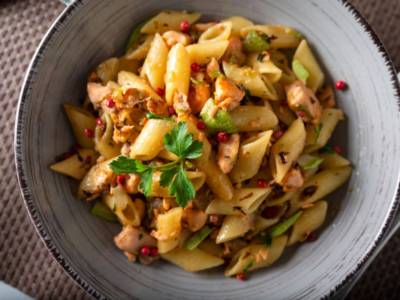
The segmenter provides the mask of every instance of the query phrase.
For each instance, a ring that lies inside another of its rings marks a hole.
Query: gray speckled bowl
[[[78,0],[66,9],[47,34],[37,52],[27,75],[20,99],[16,131],[16,160],[21,188],[34,223],[51,252],[71,276],[94,298],[187,299],[313,299],[331,295],[349,279],[374,252],[391,223],[397,203],[400,163],[400,138],[399,89],[394,70],[386,52],[376,36],[354,8],[342,1],[324,0],[193,0],[189,1],[169,0],[95,0]],[[212,17],[242,15],[261,23],[266,22],[287,24],[297,28],[307,36],[333,79],[345,79],[351,87],[348,91],[340,94],[339,101],[347,116],[347,122],[340,129],[337,137],[356,167],[348,186],[330,198],[330,213],[328,223],[319,240],[288,251],[276,265],[256,273],[246,283],[224,278],[220,272],[190,274],[166,263],[159,263],[149,267],[128,263],[124,256],[113,246],[112,237],[119,229],[91,216],[87,205],[74,199],[75,184],[66,178],[53,173],[47,168],[56,155],[63,152],[73,141],[61,105],[65,102],[77,102],[84,92],[85,81],[88,71],[104,59],[120,52],[134,24],[165,8],[200,11]]]

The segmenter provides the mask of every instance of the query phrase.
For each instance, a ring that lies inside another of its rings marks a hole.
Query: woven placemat
[[[36,47],[52,22],[62,10],[64,6],[55,0],[0,0],[0,101],[2,109],[0,116],[0,237],[0,279],[14,286],[37,299],[86,299],[90,298],[66,274],[63,270],[52,258],[39,238],[28,216],[20,196],[14,167],[13,146],[13,130],[17,99],[25,72]],[[400,232],[392,239],[370,267],[350,294],[348,299],[398,299],[400,292]],[[400,0],[383,0],[379,1],[363,0],[350,1],[366,16],[384,42],[395,62],[396,66],[400,68]]]

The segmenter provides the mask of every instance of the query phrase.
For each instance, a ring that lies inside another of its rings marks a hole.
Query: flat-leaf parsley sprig
[[[183,122],[179,122],[171,131],[164,136],[163,141],[166,150],[170,151],[178,157],[177,160],[160,166],[144,165],[141,161],[122,156],[110,163],[110,167],[115,174],[124,174],[135,173],[139,175],[141,179],[140,187],[146,196],[151,195],[153,173],[156,171],[161,171],[160,181],[160,185],[164,187],[168,187],[170,195],[176,197],[177,204],[184,208],[189,201],[195,197],[196,193],[194,186],[188,177],[184,167],[186,160],[199,158],[202,154],[203,143],[193,139],[193,135],[188,132],[187,124]]]

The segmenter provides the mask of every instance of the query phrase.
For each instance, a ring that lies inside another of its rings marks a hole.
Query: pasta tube
[[[277,183],[281,183],[287,173],[291,167],[293,163],[300,155],[303,151],[305,142],[306,134],[305,128],[302,120],[300,118],[296,119],[282,137],[274,144],[271,151],[270,162],[273,177]]]
[[[182,94],[186,96],[188,95],[190,78],[190,58],[186,49],[182,44],[178,43],[179,44],[174,45],[169,52],[168,57],[166,76],[166,100],[169,106],[173,104],[176,93]]]
[[[244,141],[240,146],[238,159],[233,169],[230,174],[230,176],[233,182],[241,182],[245,180],[249,179],[256,175],[261,165],[263,159],[268,149],[269,143],[272,135],[272,131],[266,131],[259,134]]]

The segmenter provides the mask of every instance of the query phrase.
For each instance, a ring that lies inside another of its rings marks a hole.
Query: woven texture
[[[17,99],[24,75],[33,53],[44,34],[52,22],[62,10],[64,6],[55,0],[20,0],[14,1],[0,0],[0,102],[4,112],[0,116],[0,169],[2,174],[0,181],[0,279],[14,286],[37,299],[85,299],[89,298],[66,274],[58,264],[54,261],[37,235],[26,211],[19,193],[17,181],[15,173],[13,151],[13,129]],[[349,295],[349,299],[397,299],[400,292],[400,232],[388,244],[367,271]],[[382,39],[394,59],[396,66],[400,68],[400,0],[373,1],[369,0],[352,0],[351,2],[363,13]]]

